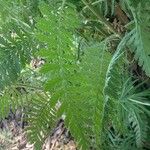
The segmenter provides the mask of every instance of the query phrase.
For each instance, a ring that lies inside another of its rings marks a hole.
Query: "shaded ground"
[[[26,137],[26,135],[23,129],[23,124],[22,122],[18,122],[11,116],[8,117],[8,118],[2,121],[1,120],[0,127],[1,127],[0,132],[0,150],[33,150],[33,145],[29,143]],[[43,149],[41,150],[76,150],[76,146],[68,130],[64,127],[64,123],[63,120],[60,120],[58,124],[55,129],[54,128],[53,134],[48,137],[43,145]]]

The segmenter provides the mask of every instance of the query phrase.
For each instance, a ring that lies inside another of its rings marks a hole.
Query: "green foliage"
[[[26,128],[30,141],[35,144],[35,149],[40,150],[43,142],[46,137],[59,118],[64,117],[65,124],[75,139],[78,147],[84,150],[93,149],[128,149],[143,149],[148,138],[149,128],[149,123],[148,121],[150,113],[148,108],[150,95],[148,82],[142,82],[150,76],[149,41],[149,8],[149,2],[139,1],[124,0],[100,1],[90,1],[59,0],[46,2],[40,1],[36,3],[33,2],[35,9],[33,10],[35,18],[33,19],[34,23],[29,22],[26,12],[21,18],[20,14],[17,18],[9,13],[2,16],[0,21],[5,20],[0,29],[2,32],[1,36],[0,69],[0,87],[6,89],[1,92],[0,106],[0,118],[4,118],[9,112],[10,107],[14,110],[19,106],[28,107],[26,111],[29,126]],[[45,64],[40,68],[40,73],[34,74],[30,70],[25,70],[18,80],[14,83],[21,71],[29,62],[31,57],[36,49],[39,49],[35,56],[41,57],[45,60]],[[24,3],[16,3],[15,8],[22,8],[23,5],[33,8],[29,0]],[[119,17],[124,17],[124,14],[127,18],[127,24],[121,22],[122,18],[119,21]],[[2,3],[4,6],[9,5],[5,11],[9,12],[12,3]],[[135,76],[142,77],[135,81]],[[119,14],[115,7],[120,8]],[[115,19],[117,19],[117,24],[114,25]],[[60,103],[60,108],[55,107]],[[18,14],[14,9],[14,15]],[[139,66],[134,70],[133,66]],[[135,70],[138,74],[133,74]],[[28,20],[26,23],[24,17]],[[123,30],[119,29],[123,26]],[[132,56],[130,52],[133,52]],[[5,86],[12,85],[9,87]]]
[[[20,76],[15,83],[8,87],[4,87],[6,88],[2,91],[1,90],[0,105],[1,105],[0,110],[0,120],[8,116],[10,109],[14,112],[19,107],[29,106],[28,105],[32,99],[31,95],[37,97],[37,95],[35,91],[42,91],[42,86],[41,88],[42,81],[38,81],[42,79],[40,78],[38,77],[40,76],[36,74],[38,73],[33,72],[29,69],[26,70],[22,71],[22,72],[20,75]]]
[[[7,26],[2,28],[6,30],[3,32],[2,30],[2,34],[0,38],[1,39],[0,64],[0,79],[1,79],[0,83],[0,87],[1,89],[7,85],[8,85],[15,81],[20,73],[22,68],[24,68],[31,58],[31,57],[33,50],[33,45],[31,45],[32,36],[31,38],[30,35],[30,34],[25,31],[24,31],[17,26],[17,25],[9,23],[9,24],[11,27],[11,28]],[[26,43],[25,45],[23,44]],[[5,33],[5,37],[4,35]]]
[[[129,134],[133,131],[135,132],[135,136],[131,136],[134,142],[135,138],[137,142],[137,146],[142,146],[141,142],[145,139],[139,135],[146,135],[145,130],[141,129],[143,126],[141,121],[139,124],[138,120],[135,120],[136,115],[140,118],[139,111],[135,112],[134,107],[130,110],[134,112],[132,115],[127,113],[125,107],[120,101],[122,94],[120,93],[122,89],[127,88],[121,83],[125,83],[124,78],[122,78],[123,74],[127,74],[123,67],[124,61],[118,59],[122,58],[124,51],[133,32],[132,31],[126,34],[122,39],[117,48],[117,50],[109,64],[110,59],[107,51],[106,53],[106,48],[107,40],[103,43],[88,47],[86,46],[82,46],[82,51],[84,52],[84,56],[80,56],[81,58],[81,63],[76,57],[72,42],[66,38],[62,37],[60,33],[66,34],[69,39],[73,39],[72,35],[71,35],[69,30],[63,30],[69,27],[65,23],[64,25],[61,19],[62,15],[64,19],[68,17],[65,13],[65,9],[61,12],[59,16],[52,11],[47,11],[48,8],[44,7],[43,18],[38,21],[37,26],[38,30],[43,32],[38,33],[38,39],[46,45],[43,49],[39,51],[40,56],[45,58],[47,63],[42,67],[41,72],[48,75],[48,80],[45,85],[46,90],[50,91],[52,97],[50,102],[52,103],[51,107],[54,107],[58,101],[58,99],[62,103],[57,115],[59,117],[64,114],[66,115],[65,122],[69,128],[73,136],[75,137],[82,149],[89,149],[93,144],[95,148],[101,147],[103,142],[110,142],[104,139],[109,139],[109,134],[102,131],[107,131],[111,123],[116,131],[120,129],[123,135],[125,133],[125,129]],[[131,129],[129,130],[124,126],[126,125],[125,121],[128,121],[128,125],[133,124]],[[103,93],[104,83],[106,88],[104,90],[106,95],[104,100]],[[91,135],[95,142],[91,142],[90,135]],[[69,19],[71,25],[70,28],[74,27]],[[128,117],[123,118],[125,113]],[[52,25],[53,28],[48,28],[47,27]],[[109,63],[108,70],[106,74],[106,70]],[[67,53],[71,48],[72,52]],[[48,17],[52,18],[54,19],[49,20]],[[127,94],[131,94],[129,90]],[[57,25],[60,25],[58,30]],[[104,47],[100,49],[97,47]],[[107,78],[105,80],[105,73]],[[131,146],[133,142],[132,143],[128,144]],[[68,47],[65,45],[68,44]],[[103,66],[104,63],[106,66]],[[131,106],[133,105],[129,103]],[[93,114],[92,116],[89,114]],[[123,142],[120,143],[124,144]]]
[[[40,19],[37,25],[38,29],[43,32],[37,33],[38,38],[41,42],[45,42],[46,47],[39,52],[40,56],[44,57],[48,63],[44,64],[41,70],[42,73],[47,73],[49,78],[45,85],[46,90],[50,91],[52,97],[50,103],[52,103],[51,107],[55,106],[58,100],[62,103],[60,109],[57,113],[60,118],[64,113],[66,117],[65,122],[69,128],[74,137],[79,141],[79,145],[84,149],[89,149],[90,145],[90,134],[95,138],[97,143],[92,143],[96,146],[98,146],[100,138],[99,132],[100,134],[101,127],[94,124],[101,123],[101,115],[100,111],[103,107],[103,97],[102,93],[104,82],[105,71],[104,71],[107,67],[105,65],[109,63],[110,56],[108,52],[105,52],[105,44],[98,44],[88,47],[86,46],[84,51],[85,55],[82,61],[80,62],[76,58],[76,53],[73,47],[73,36],[71,30],[68,30],[66,23],[67,21],[72,28],[78,23],[74,22],[75,11],[73,12],[72,8],[64,8],[58,16],[53,16],[57,14],[53,14],[46,10],[50,7],[45,7],[45,4],[41,8],[43,14],[44,18]],[[52,24],[54,28],[44,28],[51,25]],[[104,47],[100,51],[99,48],[100,46]],[[66,9],[68,13],[68,14],[65,14]],[[73,16],[68,16],[69,13]],[[50,34],[45,34],[46,31]],[[96,83],[101,83],[101,87],[99,84]],[[48,37],[54,35],[50,38]],[[93,116],[90,115],[93,114]]]
[[[19,108],[20,108],[24,109],[24,113],[28,117],[24,120],[28,122],[29,126],[26,128],[30,142],[34,142],[35,144],[35,149],[40,149],[40,148],[42,144],[43,140],[52,126],[52,123],[54,123],[55,115],[55,107],[53,110],[50,104],[50,95],[43,90],[42,85],[43,81],[44,83],[43,76],[42,77],[36,72],[32,70],[28,69],[23,71],[18,79],[14,84],[10,86],[5,88],[5,90],[1,93],[0,106],[1,104],[0,111],[0,120],[3,119],[9,115],[10,109],[14,112]]]
[[[21,18],[18,19],[18,14],[22,11],[17,9],[18,8],[16,5],[9,7],[9,3],[2,1],[1,2],[2,8],[3,8],[0,13],[1,17],[0,20],[1,24],[0,31],[0,77],[0,89],[2,89],[6,86],[12,84],[18,77],[21,71],[26,65],[26,64],[30,62],[31,58],[31,57],[36,49],[35,40],[34,42],[33,34],[32,30],[30,25],[29,25]],[[5,11],[7,11],[7,14],[5,14]],[[3,14],[4,15],[6,16],[4,18]]]
[[[28,138],[30,141],[30,142],[34,143],[35,147],[36,150],[41,149],[41,145],[43,144],[45,138],[45,134],[46,136],[48,132],[49,134],[50,129],[52,129],[54,122],[56,119],[55,109],[52,109],[51,105],[50,104],[50,96],[42,91],[39,91],[37,94],[36,92],[30,95],[30,101],[28,104],[28,109],[27,113],[28,117],[27,120],[29,124],[29,125],[26,129],[28,134]]]
[[[150,21],[149,12],[150,14],[150,7],[149,9],[150,2],[146,2],[142,1],[138,3],[135,3],[135,6],[131,1],[131,5],[129,2],[130,8],[131,10],[134,18],[135,26],[134,32],[129,42],[132,46],[133,47],[132,50],[135,54],[135,59],[138,60],[138,64],[142,67],[145,72],[146,72],[147,76],[150,76],[150,52],[149,48],[150,46],[149,42],[150,38],[149,33],[147,33],[149,27]]]

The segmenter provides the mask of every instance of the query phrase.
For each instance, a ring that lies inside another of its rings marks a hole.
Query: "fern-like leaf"
[[[30,62],[32,56],[35,49],[33,34],[32,30],[30,25],[27,24],[23,18],[17,18],[17,17],[20,13],[21,10],[17,11],[17,4],[15,1],[14,5],[9,5],[11,4],[2,0],[0,2],[1,7],[3,8],[0,12],[1,19],[0,20],[1,24],[0,31],[0,77],[0,89],[2,90],[4,87],[13,83],[16,81],[21,71],[26,65],[26,64]]]
[[[149,29],[150,19],[149,15],[150,11],[149,4],[150,6],[150,2],[146,2],[142,1],[140,2],[135,3],[131,2],[129,3],[131,11],[132,11],[134,17],[135,25],[134,33],[131,37],[129,42],[132,46],[132,50],[135,54],[135,59],[138,60],[138,64],[142,67],[145,72],[146,72],[147,76],[150,76],[150,48],[149,50],[150,45],[149,42],[150,38]]]

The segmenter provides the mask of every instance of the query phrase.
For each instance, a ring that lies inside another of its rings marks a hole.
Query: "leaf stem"
[[[92,5],[85,0],[82,0],[82,1],[89,9],[99,20],[102,24],[103,24],[112,32],[118,37],[121,38],[121,36],[112,26],[106,19],[99,14],[93,9]]]

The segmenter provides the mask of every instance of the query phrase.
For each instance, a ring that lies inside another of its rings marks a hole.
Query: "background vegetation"
[[[108,150],[117,149],[130,150],[145,149],[150,147],[150,140],[149,119],[150,111],[149,107],[150,92],[149,88],[150,82],[150,33],[150,2],[145,0],[54,0],[13,0],[0,0],[1,9],[0,14],[0,92],[0,118],[3,119],[8,115],[10,110],[14,111],[21,106],[24,111],[28,125],[26,129],[29,139],[35,146],[36,150],[41,149],[41,144],[60,118],[64,119],[66,127],[68,128],[78,144],[78,147],[84,150],[94,149],[98,150],[101,149]],[[39,65],[41,61],[45,63],[40,68]],[[59,108],[55,106],[59,103]]]

